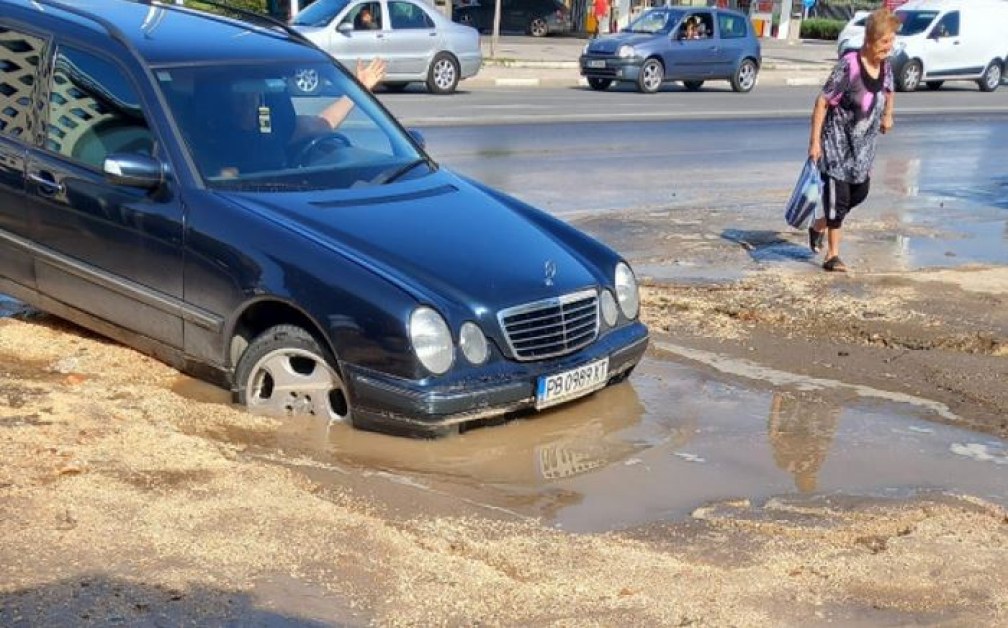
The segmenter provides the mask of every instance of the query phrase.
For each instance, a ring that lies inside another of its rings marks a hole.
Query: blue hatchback
[[[575,228],[535,208],[439,166],[362,85],[326,53],[284,25],[245,14],[250,23],[170,4],[109,0],[70,4],[53,0],[0,0],[0,150],[0,291],[229,387],[253,412],[280,417],[313,417],[365,427],[441,433],[466,423],[565,403],[625,379],[644,354],[649,334],[639,319],[638,287],[632,269],[620,255]],[[308,93],[297,86],[307,72],[319,81]]]
[[[580,58],[580,70],[592,89],[605,91],[613,82],[633,82],[643,93],[653,93],[659,90],[664,82],[682,81],[687,89],[698,90],[707,80],[728,80],[735,92],[749,92],[755,86],[761,63],[761,48],[747,17],[737,11],[712,8],[655,8],[644,12],[619,33],[598,38],[589,42]]]

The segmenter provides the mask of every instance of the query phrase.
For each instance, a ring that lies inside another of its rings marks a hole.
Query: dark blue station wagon
[[[735,92],[750,92],[756,84],[761,62],[761,48],[747,17],[740,12],[726,9],[665,7],[646,10],[619,33],[594,39],[587,44],[580,58],[580,71],[594,90],[605,90],[615,82],[632,82],[642,93],[656,93],[665,82],[682,81],[686,89],[697,90],[708,80],[728,80]]]
[[[626,378],[645,352],[649,333],[638,317],[638,290],[633,271],[618,254],[571,226],[521,202],[440,167],[425,153],[418,134],[410,134],[340,65],[293,30],[250,14],[238,19],[178,6],[120,0],[62,3],[57,0],[0,0],[0,291],[137,348],[182,369],[229,388],[251,411],[277,417],[310,416],[378,429],[439,435],[471,422],[544,408],[583,396]],[[319,78],[318,90],[296,89],[305,71]]]

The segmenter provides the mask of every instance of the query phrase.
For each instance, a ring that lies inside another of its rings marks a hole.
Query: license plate
[[[594,68],[606,68],[606,60],[587,60],[587,67]]]
[[[608,357],[588,364],[556,374],[542,376],[538,379],[536,393],[536,408],[541,409],[580,397],[603,387],[607,381],[608,367]]]

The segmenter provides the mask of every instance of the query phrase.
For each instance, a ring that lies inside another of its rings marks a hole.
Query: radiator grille
[[[587,290],[555,298],[517,306],[501,311],[498,316],[506,339],[513,355],[519,360],[528,361],[564,355],[575,351],[591,343],[597,336],[599,323],[597,291]]]

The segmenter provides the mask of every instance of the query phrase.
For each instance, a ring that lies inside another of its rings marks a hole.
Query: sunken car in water
[[[228,387],[253,412],[281,417],[301,416],[348,422],[360,427],[439,434],[469,422],[540,409],[575,399],[626,378],[645,352],[649,332],[638,318],[638,289],[632,268],[617,253],[553,216],[439,166],[425,152],[417,134],[407,133],[368,91],[324,52],[281,24],[232,19],[179,6],[115,0],[69,5],[53,0],[0,0],[0,291],[147,352],[187,372]],[[319,87],[307,93],[296,86],[307,70],[319,79]]]

